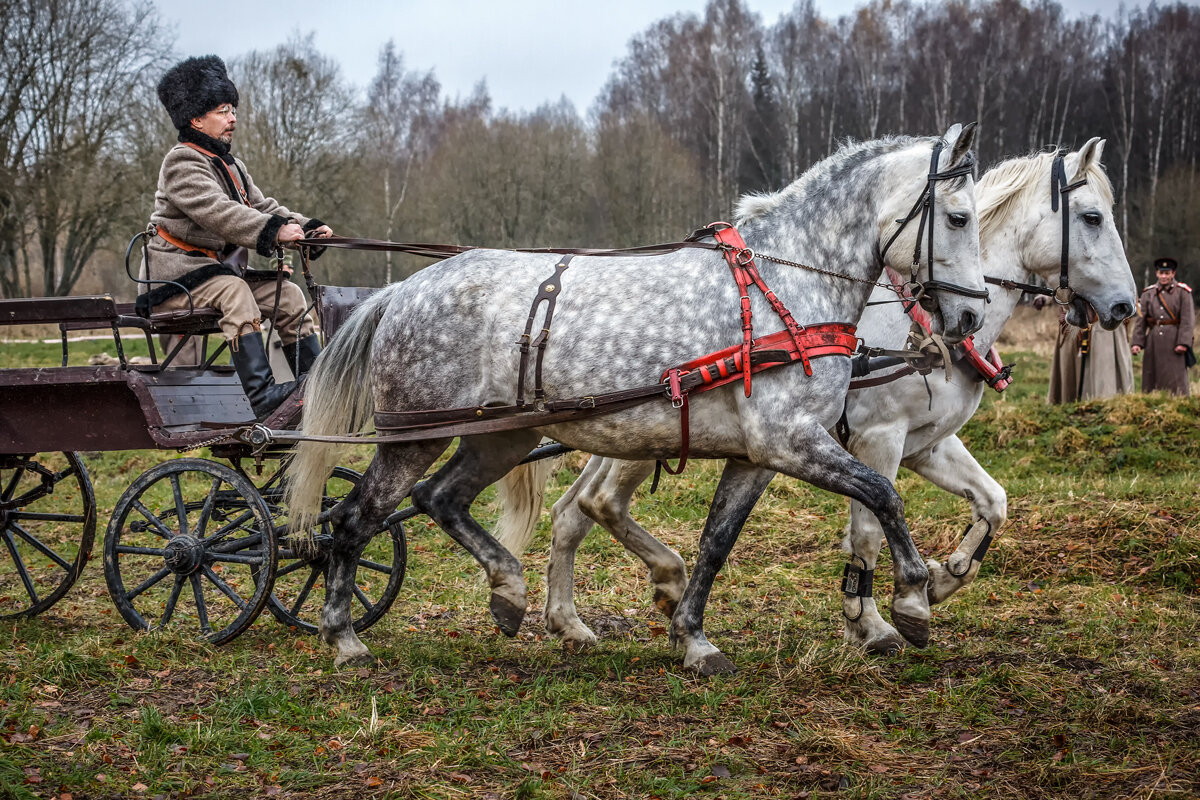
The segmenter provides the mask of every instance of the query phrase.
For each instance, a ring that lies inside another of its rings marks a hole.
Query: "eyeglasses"
[[[237,113],[237,109],[228,103],[207,113],[216,114],[227,117],[236,117]]]

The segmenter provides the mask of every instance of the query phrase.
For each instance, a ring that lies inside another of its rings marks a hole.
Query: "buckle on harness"
[[[683,373],[677,369],[673,369],[668,372],[668,395],[671,400],[673,408],[678,409],[684,405],[684,395],[681,384],[681,378]]]
[[[735,251],[733,256],[735,263],[739,266],[744,267],[753,263],[755,256],[754,252],[750,247],[745,247]]]

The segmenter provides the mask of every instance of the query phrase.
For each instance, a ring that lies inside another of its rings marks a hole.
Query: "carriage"
[[[208,337],[218,331],[216,309],[202,308],[143,317],[108,295],[0,300],[0,325],[57,324],[62,336],[62,366],[0,369],[0,527],[5,565],[0,573],[0,618],[37,615],[65,596],[88,562],[98,521],[93,484],[79,452],[154,449],[187,453],[207,447],[213,458],[177,457],[153,466],[133,479],[113,510],[104,539],[104,573],[110,596],[126,623],[139,630],[186,622],[215,644],[236,638],[267,607],[281,623],[314,633],[321,600],[321,575],[329,541],[328,532],[286,532],[282,493],[286,475],[282,447],[252,449],[236,433],[255,418],[232,366],[217,363],[225,343],[209,352]],[[402,585],[407,555],[402,521],[416,512],[406,508],[390,518],[358,565],[356,626],[365,630],[387,611]],[[68,333],[110,329],[118,360],[112,365],[69,366]],[[372,290],[342,287],[317,287],[317,309],[328,338],[349,309]],[[361,477],[352,470],[338,466],[327,485],[323,505],[335,504]],[[294,427],[303,401],[298,390],[263,423],[276,428]],[[151,354],[148,364],[133,363],[122,337],[144,335]],[[160,360],[154,353],[153,338],[164,334],[177,344]],[[181,364],[179,354],[198,341],[199,364]]]

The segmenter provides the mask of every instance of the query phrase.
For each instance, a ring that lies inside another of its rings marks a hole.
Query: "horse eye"
[[[1082,215],[1082,217],[1085,223],[1090,226],[1099,226],[1102,222],[1102,215],[1097,212],[1087,212]]]
[[[950,213],[948,216],[950,222],[954,227],[961,228],[967,225],[969,218],[967,214],[963,213]]]

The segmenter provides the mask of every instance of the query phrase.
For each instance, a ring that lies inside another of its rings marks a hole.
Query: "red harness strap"
[[[790,312],[761,278],[753,259],[754,253],[748,248],[736,228],[726,222],[716,222],[707,227],[717,229],[713,234],[715,239],[724,246],[724,254],[740,291],[743,337],[741,348],[742,363],[748,362],[753,338],[751,305],[748,291],[751,283],[758,287],[772,308],[784,323],[788,334],[794,342],[799,359],[803,364],[806,375],[812,376],[811,364],[801,341],[805,328],[796,322]],[[751,369],[743,373],[745,397],[751,397]]]
[[[974,344],[973,336],[969,336],[958,345],[963,352],[965,358],[980,374],[985,382],[1000,393],[1013,382],[1009,372],[1005,370],[995,346],[991,347],[986,357],[982,356]],[[885,269],[889,279],[904,304],[909,317],[927,334],[931,332],[932,320],[929,314],[912,296],[903,280],[890,266]],[[894,377],[902,377],[907,372],[899,371]]]
[[[667,384],[672,404],[681,411],[681,450],[679,464],[674,469],[661,460],[658,464],[670,474],[679,474],[684,468],[688,458],[690,434],[688,397],[691,392],[703,392],[735,381],[741,376],[797,361],[805,364],[806,374],[811,375],[811,359],[829,356],[852,357],[858,343],[854,325],[845,323],[826,323],[793,330],[780,331],[740,345],[735,345],[666,370],[659,381]]]

